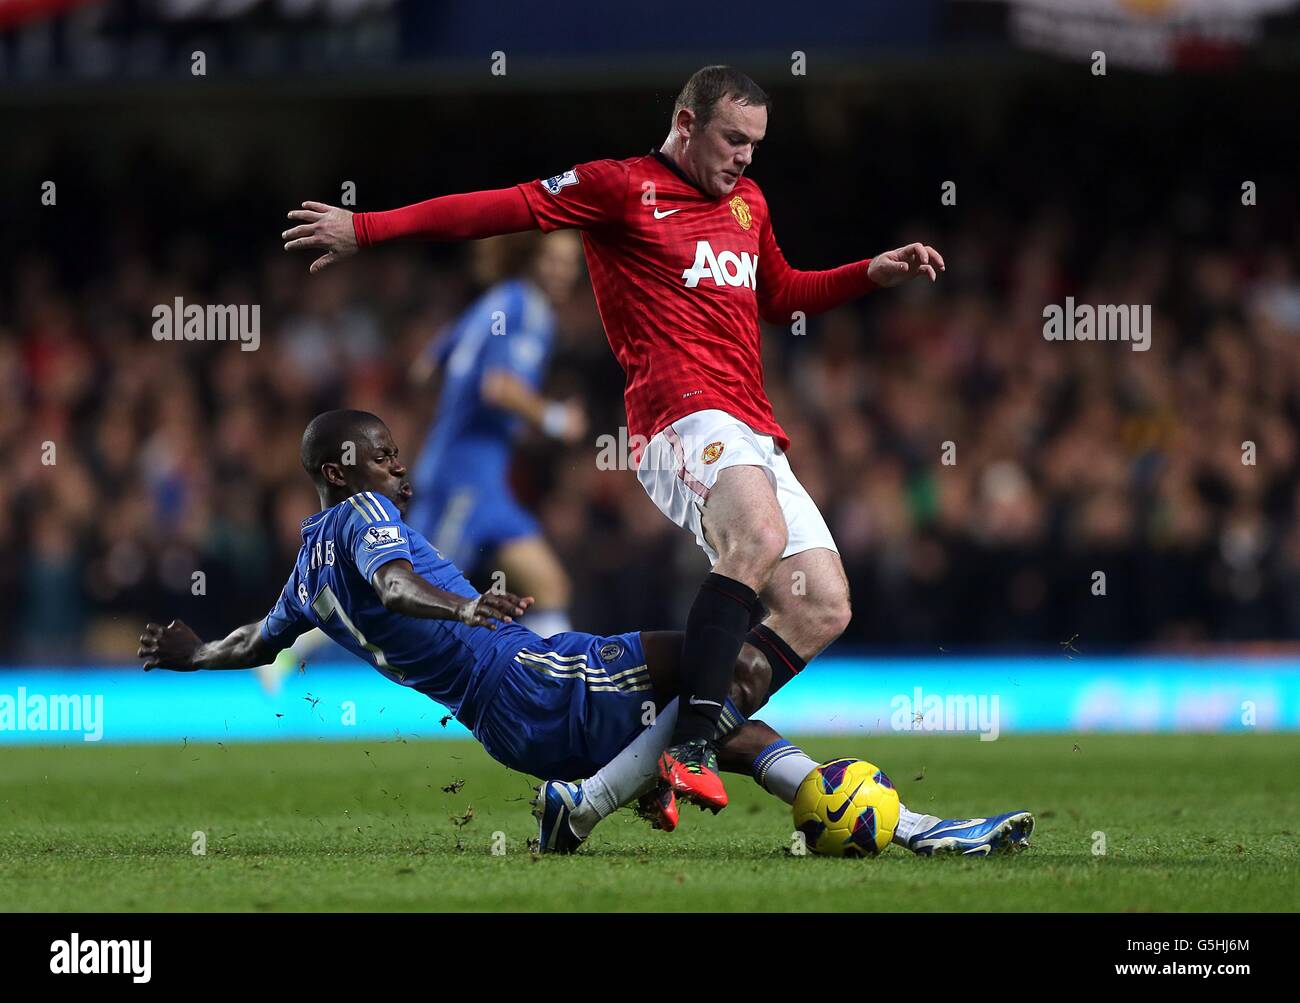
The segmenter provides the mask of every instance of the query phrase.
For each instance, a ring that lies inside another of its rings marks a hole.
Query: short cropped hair
[[[771,98],[749,77],[740,71],[726,65],[712,65],[698,70],[689,79],[675,101],[671,119],[675,124],[679,111],[683,108],[688,108],[693,112],[700,127],[705,127],[713,117],[719,101],[726,98],[747,106],[771,107]]]
[[[335,410],[322,413],[313,418],[304,432],[300,449],[300,460],[304,469],[318,486],[325,483],[321,469],[325,463],[342,463],[343,443],[360,439],[372,428],[385,426],[383,421],[372,413],[356,410]]]

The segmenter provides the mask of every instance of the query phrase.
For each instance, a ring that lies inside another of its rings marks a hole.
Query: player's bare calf
[[[763,624],[779,636],[806,662],[814,658],[841,635],[851,620],[849,587],[840,556],[836,551],[824,548],[813,548],[783,559],[760,594],[769,612]]]

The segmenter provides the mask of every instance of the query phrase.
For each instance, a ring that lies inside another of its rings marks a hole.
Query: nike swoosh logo
[[[852,805],[854,797],[865,781],[862,781],[848,797],[838,810],[828,809],[827,814],[828,821],[832,823],[838,822],[848,808]]]
[[[923,834],[927,837],[932,837],[960,829],[968,828],[988,823],[988,818],[973,818],[972,819],[952,820],[940,823]]]
[[[682,210],[679,209],[663,210],[656,209],[653,210],[654,219],[659,220],[664,218]]]
[[[714,701],[698,699],[692,695],[689,699],[689,703],[692,705],[708,705],[720,707],[723,705]]]

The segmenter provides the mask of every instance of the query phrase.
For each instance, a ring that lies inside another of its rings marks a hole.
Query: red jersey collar
[[[657,147],[651,150],[650,154],[667,169],[702,195],[710,200],[717,200],[692,180],[673,160],[663,153],[661,149]]]

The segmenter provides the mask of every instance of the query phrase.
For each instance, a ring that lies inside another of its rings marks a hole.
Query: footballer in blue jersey
[[[658,828],[673,829],[679,819],[673,791],[659,784],[655,762],[671,738],[679,683],[682,632],[630,632],[606,637],[568,631],[546,639],[517,622],[533,601],[510,593],[477,593],[454,565],[404,520],[415,492],[388,427],[372,413],[328,411],[312,420],[303,436],[300,458],[318,491],[322,510],[302,522],[302,546],[280,595],[265,618],[236,629],[222,640],[205,643],[182,621],[146,625],[138,650],[145,670],[247,669],[266,663],[304,631],[316,627],[397,684],[413,688],[448,708],[470,730],[492,757],[512,769],[550,779],[539,786],[535,808],[544,852],[573,852],[597,823],[615,809],[640,798],[638,812]],[[777,668],[795,655],[776,636],[756,624],[738,658],[716,738],[721,769],[751,774],[768,790],[787,801],[817,764],[762,722],[746,720],[767,700]],[[974,820],[941,820],[902,809],[903,842],[918,853],[956,851],[978,855],[1025,845],[1033,823],[1027,812]]]
[[[573,232],[560,232],[547,237],[530,232],[476,243],[473,267],[477,278],[490,287],[432,343],[413,368],[414,382],[426,383],[440,373],[441,387],[436,415],[412,474],[415,493],[406,520],[470,575],[486,567],[502,572],[510,587],[537,597],[527,623],[544,636],[568,630],[569,582],[561,564],[545,540],[537,520],[513,497],[508,478],[514,443],[526,426],[566,443],[578,442],[586,431],[586,418],[577,401],[549,400],[542,395],[542,385],[555,334],[556,308],[571,299],[581,268],[581,245]]]

